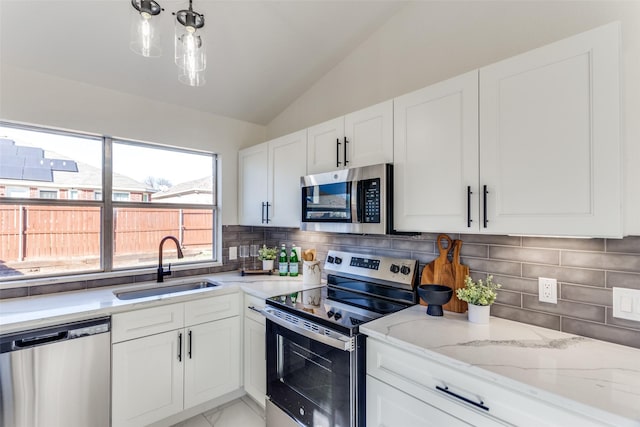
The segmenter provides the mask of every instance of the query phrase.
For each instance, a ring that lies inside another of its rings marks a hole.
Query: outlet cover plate
[[[229,247],[229,259],[230,261],[238,259],[237,258],[237,247],[233,246],[231,247]]]
[[[640,290],[614,287],[613,290],[613,317],[624,319],[632,320],[640,322]]]
[[[548,303],[557,304],[557,280],[554,278],[548,278],[538,277],[539,291],[539,301]]]

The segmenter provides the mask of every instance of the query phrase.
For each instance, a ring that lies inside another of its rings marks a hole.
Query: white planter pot
[[[470,304],[468,304],[468,320],[473,323],[484,324],[489,323],[490,309],[489,305],[485,306],[481,306]]]
[[[262,269],[266,271],[268,271],[273,270],[274,264],[274,260],[262,260]]]

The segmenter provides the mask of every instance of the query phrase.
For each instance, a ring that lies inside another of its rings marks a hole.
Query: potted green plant
[[[471,277],[467,275],[465,278],[465,287],[457,290],[456,294],[459,299],[468,303],[468,318],[470,322],[479,323],[489,323],[490,306],[497,298],[497,291],[502,285],[493,282],[493,276],[489,275],[485,282],[481,278],[475,283]]]
[[[273,268],[274,260],[276,259],[278,251],[277,247],[268,247],[263,244],[262,248],[260,248],[258,252],[258,256],[259,260],[262,260],[263,266],[263,270],[272,270]]]

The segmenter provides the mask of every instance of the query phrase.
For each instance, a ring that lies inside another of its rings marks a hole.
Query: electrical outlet
[[[557,280],[554,278],[546,278],[538,277],[539,291],[539,301],[548,303],[557,304]]]
[[[238,259],[237,258],[237,247],[233,246],[234,247],[229,247],[229,259],[230,261]]]

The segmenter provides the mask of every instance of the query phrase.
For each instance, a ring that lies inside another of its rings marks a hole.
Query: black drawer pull
[[[477,402],[475,402],[465,397],[459,395],[449,390],[450,389],[446,386],[444,387],[436,386],[436,389],[443,392],[448,394],[467,403],[471,404],[479,408],[484,410],[489,411],[489,407],[485,406],[483,401]]]

